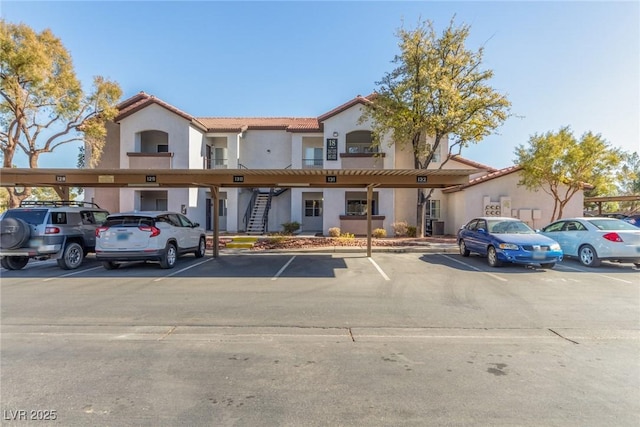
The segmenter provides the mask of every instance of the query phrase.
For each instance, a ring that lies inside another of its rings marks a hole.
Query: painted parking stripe
[[[55,277],[51,277],[46,279],[43,279],[43,282],[46,282],[57,279],[69,277],[78,274],[86,272],[95,270],[100,269],[103,267],[101,266],[97,266],[99,267],[95,267],[87,269],[75,271],[74,272]]]
[[[373,259],[374,258],[369,257],[370,262],[372,263],[377,270],[383,277],[386,281],[390,281],[390,279],[385,273],[382,269]]]
[[[580,272],[589,273],[606,278],[612,280],[630,284],[635,283],[630,281],[614,277],[608,276],[603,274],[597,273],[591,270],[582,269],[573,267],[571,267],[564,265],[559,265],[560,269],[562,270],[566,269],[567,270],[577,271]]]
[[[274,281],[278,279],[278,278],[285,270],[291,263],[296,257],[295,254],[276,274],[275,276],[270,279],[273,281]]]
[[[194,264],[174,272],[165,276],[154,279],[153,281],[156,282],[163,280],[163,279],[171,277],[181,273],[195,267],[203,264],[212,260],[214,258],[209,258],[205,260]]]
[[[463,265],[476,271],[481,272],[487,275],[500,281],[502,281],[507,282],[508,280],[491,273],[482,270],[472,265],[471,265],[459,260],[446,255],[440,254],[441,256],[445,258]]]

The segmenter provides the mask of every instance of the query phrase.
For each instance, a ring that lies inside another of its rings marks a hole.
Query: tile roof
[[[450,155],[449,157],[450,159],[473,167],[479,169],[483,169],[490,173],[497,172],[498,170],[492,167],[461,157],[458,153],[454,155]]]
[[[318,121],[322,122],[350,108],[358,104],[366,104],[371,103],[371,100],[376,97],[375,92],[365,97],[358,95],[356,97],[349,101],[318,117]]]
[[[522,166],[518,165],[514,165],[509,167],[492,172],[477,178],[470,180],[469,183],[455,186],[449,187],[443,190],[443,193],[451,193],[460,191],[472,186],[486,182],[490,180],[498,178],[522,170]]]
[[[266,117],[202,117],[197,119],[207,128],[209,132],[239,132],[245,130],[284,130],[292,132],[322,132],[323,127],[316,118]]]
[[[142,91],[140,93],[118,104],[119,114],[115,117],[114,121],[119,121],[152,104],[156,104],[184,118],[203,130],[206,130],[203,124],[199,122],[196,118],[170,104],[167,103],[152,95],[149,95]]]

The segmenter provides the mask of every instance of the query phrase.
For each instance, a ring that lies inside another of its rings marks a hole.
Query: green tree
[[[444,139],[448,138],[450,145],[450,153],[457,147],[458,152],[470,143],[477,143],[490,134],[508,118],[511,104],[506,97],[493,89],[488,83],[493,76],[493,71],[482,69],[483,48],[473,51],[464,46],[471,30],[469,25],[455,26],[453,18],[441,35],[437,34],[431,21],[420,21],[415,29],[400,28],[396,34],[399,40],[400,53],[392,61],[397,67],[376,83],[378,87],[371,103],[365,106],[361,122],[371,119],[376,144],[380,143],[381,136],[391,135],[391,143],[400,146],[411,146],[415,169],[427,169]],[[426,205],[430,194],[421,188],[418,195],[417,223],[423,236]]]
[[[40,154],[53,152],[60,145],[84,141],[91,145],[92,164],[100,158],[106,134],[105,121],[112,119],[117,113],[116,104],[121,96],[121,90],[118,84],[99,76],[94,77],[92,89],[85,94],[75,73],[70,55],[59,39],[48,28],[38,34],[25,24],[13,24],[0,19],[0,150],[3,156],[3,168],[12,167],[16,150],[22,151],[27,157],[30,168],[37,168]],[[9,187],[9,206],[14,207],[31,194],[31,188],[18,189]]]
[[[587,132],[578,140],[573,134],[569,127],[563,127],[557,132],[548,132],[544,134],[536,134],[529,138],[528,146],[521,145],[516,148],[516,163],[523,167],[519,184],[531,190],[541,190],[554,197],[554,208],[551,220],[555,220],[563,216],[563,209],[572,197],[579,191],[585,188],[585,183],[593,186],[597,193],[598,189],[607,188],[616,180],[616,170],[622,159],[622,154],[620,150],[611,148],[608,143],[598,134]]]

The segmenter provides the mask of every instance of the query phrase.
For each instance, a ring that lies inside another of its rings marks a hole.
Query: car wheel
[[[84,258],[84,249],[79,243],[75,242],[69,242],[65,247],[61,258],[57,259],[57,263],[60,268],[67,270],[71,270],[76,269],[81,265]]]
[[[580,261],[584,266],[591,267],[598,267],[601,263],[600,259],[599,259],[595,250],[591,245],[585,245],[579,248],[578,255]]]
[[[112,261],[103,261],[102,266],[107,270],[114,270],[119,268],[120,266],[121,265]]]
[[[196,258],[201,258],[205,255],[206,247],[206,241],[204,237],[201,237],[199,241],[198,248],[194,253]]]
[[[23,220],[18,218],[5,218],[0,221],[0,247],[7,249],[16,249],[21,247],[29,241],[31,230],[29,224]]]
[[[29,257],[21,256],[10,256],[2,259],[3,263],[2,264],[3,267],[9,270],[19,270],[25,267],[29,261]]]
[[[470,255],[470,251],[468,250],[464,241],[465,240],[460,240],[459,245],[459,249],[460,253],[463,257],[467,257]]]
[[[168,243],[165,252],[160,261],[161,268],[165,269],[169,269],[174,267],[176,263],[177,257],[177,250],[175,244],[171,243]]]
[[[555,267],[555,263],[544,263],[540,266],[544,269],[553,269]]]
[[[502,263],[498,258],[497,253],[494,247],[493,246],[489,246],[487,253],[487,258],[489,266],[494,267],[499,267],[503,264]]]
[[[6,257],[2,257],[1,259],[0,257],[0,266],[8,270],[9,268],[7,263],[8,263],[7,259]]]

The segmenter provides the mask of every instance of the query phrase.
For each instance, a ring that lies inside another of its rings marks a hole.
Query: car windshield
[[[489,220],[488,223],[489,232],[493,234],[535,234],[535,231],[523,222],[519,221],[511,221]]]
[[[4,218],[17,218],[22,220],[30,224],[37,225],[42,224],[48,211],[45,209],[13,209],[15,210],[10,210],[5,213]]]
[[[624,221],[616,219],[589,219],[588,222],[592,224],[600,230],[614,231],[625,230],[630,230],[637,231],[638,227]]]
[[[150,217],[134,216],[119,216],[115,217],[108,217],[104,225],[106,227],[129,227],[150,226],[154,226],[154,219]]]

